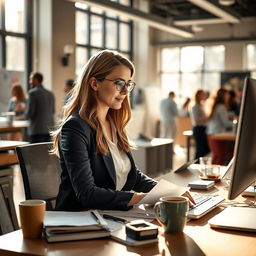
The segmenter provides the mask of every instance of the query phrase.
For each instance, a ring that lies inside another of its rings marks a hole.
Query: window
[[[246,46],[247,62],[247,69],[251,71],[251,77],[256,79],[256,44],[249,44]]]
[[[177,96],[177,99],[179,103],[183,102],[185,97],[193,97],[196,90],[202,88],[208,91],[212,91],[220,86],[220,72],[224,70],[225,58],[225,47],[222,45],[218,45],[214,46],[191,46],[179,47],[165,48],[161,49],[160,71],[161,81],[161,87],[162,97],[166,97],[170,91],[174,91]]]
[[[120,17],[114,14],[109,12],[105,12],[98,8],[94,7],[90,7],[84,4],[80,3],[75,3],[76,11],[76,74],[80,74],[79,73],[84,65],[90,57],[99,51],[105,49],[115,50],[121,53],[130,59],[132,59],[132,21],[123,17]],[[111,0],[117,2],[122,5],[131,6],[131,0]]]
[[[8,69],[6,70],[22,71],[26,74],[31,71],[31,48],[30,35],[31,31],[30,26],[28,20],[31,16],[31,1],[25,0],[2,0],[0,10],[1,25],[0,30],[0,43],[1,47],[0,58],[0,62],[1,68]]]

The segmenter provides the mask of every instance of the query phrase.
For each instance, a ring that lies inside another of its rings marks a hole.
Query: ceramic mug
[[[156,203],[154,207],[155,214],[158,221],[164,228],[166,233],[178,233],[183,232],[184,227],[187,221],[187,216],[189,208],[189,199],[185,197],[181,196],[164,196],[166,197],[161,197],[159,202]]]

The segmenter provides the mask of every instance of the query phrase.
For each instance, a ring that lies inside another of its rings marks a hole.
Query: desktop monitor
[[[246,78],[244,86],[239,120],[238,124],[237,137],[235,145],[234,156],[232,167],[232,172],[229,190],[228,199],[234,199],[248,187],[256,181],[256,79]]]

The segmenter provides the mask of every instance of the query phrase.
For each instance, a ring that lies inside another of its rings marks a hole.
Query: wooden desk
[[[236,136],[237,135],[232,132],[225,132],[223,133],[213,134],[212,137],[213,139],[218,140],[233,141],[235,141],[236,137]]]
[[[20,141],[4,140],[0,140],[0,160],[0,166],[6,166],[19,163],[15,152],[6,152],[5,151],[13,150],[14,151],[17,146],[28,144],[28,142]],[[5,152],[1,153],[2,150],[2,152]]]
[[[0,237],[0,255],[12,256],[17,255],[42,255],[55,256],[59,255],[66,256],[90,255],[97,256],[123,256],[130,255],[134,256],[139,255],[151,256],[155,255],[178,256],[204,256],[202,255],[213,256],[226,255],[239,256],[244,255],[251,256],[255,255],[256,249],[256,233],[219,230],[210,228],[207,222],[213,216],[222,210],[220,206],[203,217],[199,220],[193,220],[187,223],[183,234],[164,234],[162,228],[160,228],[159,242],[154,244],[135,247],[126,246],[114,241],[110,239],[104,239],[48,244],[43,239],[31,240],[23,239],[22,235],[20,230],[4,235]],[[194,170],[185,172],[181,174],[176,174],[172,172],[164,175],[166,179],[181,185],[185,185],[190,181],[198,177],[198,171]],[[223,195],[227,195],[225,180],[216,185],[215,189],[204,192],[208,194],[213,193]],[[238,197],[236,201],[245,201],[246,198]]]
[[[25,120],[15,120],[12,125],[10,125],[3,123],[0,124],[0,133],[19,132],[22,132],[25,127],[26,129],[29,125],[29,121]]]

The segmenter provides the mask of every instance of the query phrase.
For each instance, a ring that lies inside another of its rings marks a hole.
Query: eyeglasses
[[[110,81],[114,83],[116,85],[116,89],[119,91],[122,91],[126,89],[129,92],[131,92],[134,88],[136,84],[135,82],[130,81],[126,82],[123,80],[113,80],[104,78],[104,80]]]

